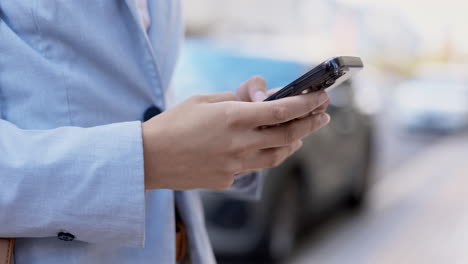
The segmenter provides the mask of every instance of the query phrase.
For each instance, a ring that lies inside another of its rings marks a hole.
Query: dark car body
[[[359,111],[354,102],[354,90],[350,81],[330,91],[331,103],[328,111],[332,117],[329,125],[303,140],[303,147],[279,166],[265,171],[262,195],[259,201],[244,200],[218,192],[203,192],[207,228],[216,254],[222,256],[252,256],[271,259],[280,259],[287,255],[293,247],[296,233],[306,227],[309,221],[337,203],[337,201],[345,201],[354,206],[360,205],[364,199],[369,180],[369,166],[372,153],[372,133],[371,118]],[[176,87],[192,85],[204,88],[202,93],[217,92],[232,90],[252,75],[263,75],[270,88],[284,86],[314,66],[292,62],[242,56],[211,48],[203,43],[195,42],[185,48],[175,83]],[[176,93],[183,90],[176,88]]]

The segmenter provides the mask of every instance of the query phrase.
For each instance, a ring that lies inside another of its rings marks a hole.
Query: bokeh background
[[[263,75],[270,88],[282,87],[328,57],[343,55],[361,56],[366,68],[350,82],[332,91],[330,111],[333,121],[328,127],[309,137],[301,150],[284,165],[266,172],[264,192],[260,201],[247,201],[217,193],[204,193],[207,223],[217,256],[221,263],[436,263],[468,263],[468,135],[466,129],[468,122],[468,2],[459,0],[431,1],[401,0],[184,0],[186,40],[172,85],[176,103],[194,94],[231,91],[252,75]]]

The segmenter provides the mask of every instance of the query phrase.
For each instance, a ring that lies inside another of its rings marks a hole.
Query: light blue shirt
[[[0,5],[0,237],[17,237],[15,252],[16,264],[42,263],[46,264],[103,263],[175,263],[174,204],[178,207],[188,230],[191,263],[215,264],[212,250],[206,233],[200,200],[197,191],[144,190],[144,180],[141,121],[144,111],[152,104],[165,109],[164,96],[168,88],[183,34],[179,1],[149,0],[151,24],[147,35],[138,19],[133,0],[99,0],[59,1],[1,0]],[[236,180],[234,188],[245,195],[258,195],[259,177],[252,175]],[[68,243],[57,238],[58,232],[69,232],[77,238]]]

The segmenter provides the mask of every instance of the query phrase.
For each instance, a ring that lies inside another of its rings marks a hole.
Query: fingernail
[[[254,100],[257,102],[263,101],[266,97],[265,93],[262,91],[256,91],[254,95]]]
[[[328,124],[330,120],[330,116],[326,113],[324,113],[320,115],[320,122],[323,126],[324,125]]]
[[[325,103],[328,99],[329,98],[327,93],[325,92],[320,92],[320,94],[318,96],[319,104],[321,104]]]

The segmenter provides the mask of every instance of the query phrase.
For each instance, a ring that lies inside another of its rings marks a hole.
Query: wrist
[[[148,126],[147,122],[143,122],[141,126],[142,130],[142,134],[144,165],[144,178],[145,190],[151,189],[155,189],[157,188],[157,184],[155,182],[155,177],[151,176],[153,175],[153,170],[152,165],[153,163],[151,159],[152,153],[150,143],[151,143],[150,132],[149,133],[150,128]]]

